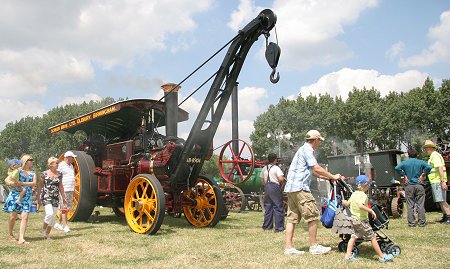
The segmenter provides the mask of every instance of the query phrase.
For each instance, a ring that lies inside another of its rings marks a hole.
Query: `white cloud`
[[[282,44],[282,60],[279,64],[288,69],[298,69],[302,70],[307,69],[314,65],[328,65],[353,57],[354,53],[350,50],[346,44],[338,39],[339,35],[343,34],[345,25],[354,23],[362,12],[369,8],[373,8],[378,4],[379,0],[342,0],[338,1],[320,0],[299,1],[297,0],[274,0],[273,9],[277,16],[277,24],[276,26],[279,43]],[[241,0],[237,10],[233,12],[228,26],[237,31],[244,23],[249,21],[255,17],[264,7],[255,6],[254,1],[248,0]]]
[[[219,125],[217,132],[214,138],[214,149],[221,146],[232,139],[232,120],[222,120]],[[247,143],[251,143],[250,139],[250,135],[254,130],[254,120],[238,120],[238,126],[239,138]],[[220,147],[216,152],[216,153],[220,152]]]
[[[237,10],[233,11],[229,22],[228,25],[233,31],[237,31],[246,25],[244,24],[249,22],[255,18],[257,14],[257,12],[260,12],[263,8],[255,6],[254,5],[254,1],[250,0],[240,0],[239,3]]]
[[[435,27],[431,28],[428,33],[428,37],[432,44],[428,48],[424,50],[419,54],[415,55],[405,58],[400,59],[399,64],[400,67],[416,67],[427,66],[438,63],[448,63],[450,60],[450,11],[446,11],[441,14],[440,19],[440,24]]]
[[[133,0],[119,0],[115,1],[101,0],[82,0],[78,1],[65,1],[49,2],[27,1],[26,5],[18,1],[5,1],[0,10],[0,36],[9,38],[0,38],[0,98],[10,98],[12,103],[14,98],[32,98],[37,95],[46,96],[50,84],[58,83],[65,84],[83,82],[95,79],[95,68],[109,69],[118,65],[131,66],[135,58],[150,52],[172,48],[172,52],[186,48],[193,43],[190,39],[183,40],[182,45],[167,38],[172,34],[185,33],[194,30],[197,26],[193,18],[195,14],[206,11],[211,7],[213,0],[192,1],[180,0],[163,1]],[[94,100],[100,97],[91,93],[78,97],[67,97],[62,104]],[[147,81],[133,81],[127,80],[122,83],[138,83],[145,88]],[[60,95],[64,94],[62,85]]]
[[[386,56],[391,60],[392,60],[401,53],[404,49],[405,45],[403,42],[399,41],[391,46],[386,53]]]
[[[197,27],[192,17],[196,13],[206,11],[210,6],[213,0],[199,1],[185,1],[181,0],[165,1],[144,1],[140,0],[104,1],[81,1],[54,3],[50,5],[28,0],[26,7],[21,3],[16,1],[10,1],[3,3],[0,12],[0,35],[9,37],[0,40],[0,86],[3,91],[12,87],[20,94],[44,94],[50,82],[71,82],[88,80],[94,77],[93,63],[98,63],[104,68],[110,68],[118,64],[129,64],[135,57],[147,52],[166,48],[167,36],[172,33],[191,31]],[[187,40],[177,49],[184,49],[190,44]]]
[[[323,76],[315,83],[307,86],[301,87],[299,94],[304,97],[309,95],[328,94],[333,97],[340,96],[345,100],[346,100],[350,91],[355,87],[359,89],[365,88],[369,89],[373,87],[379,91],[383,97],[392,91],[399,92],[405,92],[415,87],[421,87],[428,76],[428,74],[413,70],[393,75],[383,75],[375,70],[369,70],[344,68],[340,70]]]
[[[254,87],[246,87],[238,90],[238,113],[239,119],[253,119],[264,111],[265,108],[260,105],[259,102],[260,100],[268,97],[267,89],[262,88]],[[224,113],[224,118],[231,118],[231,97],[229,102]]]
[[[81,96],[70,96],[63,99],[59,104],[59,106],[62,106],[70,104],[80,104],[84,102],[97,101],[101,101],[102,99],[103,98],[94,93],[88,93]]]
[[[354,54],[346,44],[338,39],[340,35],[344,33],[344,26],[354,23],[359,17],[362,12],[377,5],[379,0],[342,0],[338,1],[320,0],[301,1],[295,0],[275,0],[273,7],[278,17],[277,26],[277,32],[279,41],[282,46],[282,60],[280,64],[289,69],[299,69],[303,70],[309,68],[314,65],[328,65],[334,63],[353,57]]]
[[[18,120],[27,116],[31,116],[33,117],[38,116],[42,116],[46,111],[41,103],[35,102],[25,102],[8,99],[0,99],[0,108],[1,106],[0,115],[0,130],[3,129],[8,122],[12,122]]]
[[[15,96],[17,98],[28,95],[42,95],[46,93],[49,82],[67,82],[87,80],[93,78],[93,71],[90,65],[89,61],[81,61],[64,53],[53,53],[46,50],[31,48],[22,51],[6,50],[8,49],[0,50],[0,89],[2,90],[0,96],[11,97]]]

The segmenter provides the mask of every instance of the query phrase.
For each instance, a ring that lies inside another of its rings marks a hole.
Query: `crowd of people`
[[[274,228],[275,232],[285,231],[285,244],[284,255],[300,255],[306,252],[293,247],[293,237],[296,226],[302,218],[307,225],[309,238],[309,252],[314,255],[328,253],[332,248],[318,244],[317,239],[318,220],[321,214],[311,191],[311,176],[332,181],[344,179],[340,174],[332,174],[319,165],[313,153],[325,138],[316,130],[311,130],[306,133],[304,145],[298,149],[293,158],[286,177],[277,165],[277,156],[272,153],[268,155],[268,165],[264,167],[260,175],[261,183],[264,187],[264,212],[263,231],[269,231]],[[434,201],[439,204],[443,213],[442,223],[450,224],[450,208],[446,201],[447,187],[447,176],[443,158],[436,150],[436,146],[431,140],[426,140],[423,146],[424,151],[430,156],[428,162],[417,160],[417,151],[413,149],[408,150],[409,159],[399,164],[395,169],[402,177],[404,181],[408,214],[407,220],[410,227],[424,227],[426,224],[424,204],[425,199],[424,180],[427,175],[431,185]],[[344,259],[348,261],[357,260],[352,251],[357,238],[371,242],[380,262],[387,262],[395,257],[391,254],[385,254],[381,250],[368,219],[370,214],[373,218],[377,217],[373,210],[369,207],[368,192],[373,180],[363,173],[356,178],[357,190],[351,196],[349,200],[342,200],[342,204],[347,207],[351,213],[352,232]],[[288,202],[286,225],[284,226],[283,192],[287,194]],[[418,221],[415,217],[416,212],[418,216]],[[275,218],[275,225],[272,223]]]
[[[76,155],[71,151],[64,153],[64,160],[60,162],[56,157],[50,157],[47,162],[48,169],[42,172],[40,178],[38,186],[36,175],[33,168],[34,162],[32,155],[24,154],[21,159],[12,159],[8,161],[8,174],[5,180],[5,184],[12,187],[5,201],[3,208],[3,212],[9,213],[8,226],[8,239],[19,244],[30,244],[25,239],[25,233],[27,228],[29,213],[35,211],[39,212],[41,205],[44,209],[45,215],[43,220],[42,233],[43,239],[50,239],[50,233],[53,227],[69,233],[70,229],[67,225],[67,214],[68,210],[73,204],[73,196],[75,181],[75,174],[73,164]],[[18,239],[14,235],[14,227],[19,214],[20,216],[20,225]],[[34,210],[32,200],[34,190],[36,191],[37,203]],[[61,217],[58,224],[56,214],[59,209],[61,212]]]
[[[309,252],[314,255],[324,254],[329,252],[332,248],[318,244],[317,238],[318,222],[321,214],[311,191],[311,175],[316,177],[333,181],[344,179],[341,175],[331,173],[318,164],[314,152],[325,139],[317,130],[309,130],[305,137],[305,142],[298,150],[294,156],[286,176],[277,164],[277,155],[272,153],[268,155],[268,163],[261,172],[260,179],[265,191],[264,200],[264,221],[262,227],[264,231],[285,232],[285,242],[284,255],[303,255],[305,251],[294,248],[293,239],[296,226],[302,218],[307,225],[309,240]],[[64,155],[64,160],[60,162],[56,157],[50,157],[47,162],[48,169],[42,172],[38,185],[36,175],[33,169],[33,157],[25,153],[20,160],[12,159],[8,161],[8,174],[4,182],[12,188],[3,206],[3,212],[9,213],[8,226],[8,239],[19,244],[30,244],[25,239],[25,233],[27,228],[29,213],[33,211],[32,204],[33,190],[37,192],[37,211],[43,206],[45,214],[42,226],[42,239],[50,239],[50,234],[53,227],[66,233],[70,231],[67,221],[67,213],[73,205],[73,199],[75,184],[75,173],[73,163],[76,156],[72,151],[67,151]],[[428,162],[417,159],[417,151],[412,148],[408,150],[409,159],[396,166],[395,171],[400,174],[404,182],[408,214],[407,221],[410,227],[424,227],[426,223],[424,204],[425,199],[424,180],[426,175],[431,185],[434,201],[439,204],[443,214],[442,223],[450,225],[450,208],[447,202],[447,174],[443,158],[436,150],[436,145],[430,140],[426,140],[423,146],[424,151],[430,156]],[[385,262],[393,259],[394,255],[382,253],[368,219],[369,214],[376,218],[376,214],[369,206],[367,193],[373,181],[366,175],[359,175],[356,179],[357,189],[348,200],[342,200],[342,204],[348,207],[351,214],[352,232],[344,259],[350,261],[357,260],[351,252],[357,239],[363,239],[371,242],[380,262]],[[20,213],[20,225],[18,238],[14,237],[13,229]],[[288,200],[286,223],[284,213],[283,192],[287,194]],[[61,212],[59,220],[56,213]]]

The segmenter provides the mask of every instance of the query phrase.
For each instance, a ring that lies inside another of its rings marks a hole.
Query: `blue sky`
[[[282,52],[278,68],[281,78],[279,84],[271,84],[269,80],[270,69],[264,58],[264,38],[260,38],[251,49],[239,78],[240,114],[239,132],[242,139],[249,141],[248,136],[253,130],[253,120],[271,104],[276,104],[281,97],[292,98],[301,95],[328,93],[334,96],[341,95],[344,99],[353,87],[375,87],[384,95],[391,91],[406,91],[414,87],[420,87],[429,75],[439,87],[441,80],[450,78],[450,1],[444,0],[307,0],[281,0],[269,1],[231,0],[227,1],[209,0],[192,1],[188,0],[68,1],[24,1],[2,0],[0,14],[0,87],[0,131],[7,123],[25,116],[40,116],[55,107],[67,104],[100,99],[109,96],[115,98],[147,98],[158,99],[162,96],[161,85],[167,82],[179,82],[229,40],[264,8],[271,8],[278,16],[276,31]],[[179,136],[186,138],[210,84],[181,106],[190,113],[190,121],[180,125]],[[223,58],[222,54],[192,79],[182,85],[180,101],[217,70]],[[222,121],[215,139],[216,146],[231,139],[231,116],[228,110]],[[276,41],[273,34],[269,41]]]

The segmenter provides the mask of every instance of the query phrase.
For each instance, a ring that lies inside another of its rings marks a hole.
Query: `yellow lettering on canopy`
[[[51,129],[50,132],[52,134],[57,132],[61,130],[61,126],[57,126],[57,127]]]
[[[76,120],[76,124],[80,124],[87,121],[91,119],[92,115],[88,115],[81,118],[79,118]]]
[[[92,116],[92,118],[95,118],[103,116],[107,114],[109,114],[116,111],[117,110],[117,106],[111,106],[113,107],[109,107],[93,113]]]

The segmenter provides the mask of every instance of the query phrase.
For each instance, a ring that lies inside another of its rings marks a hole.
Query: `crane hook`
[[[273,70],[272,71],[270,77],[270,81],[274,84],[278,82],[280,78],[279,72],[276,72],[276,69],[275,67],[271,69]],[[276,77],[275,78],[275,73],[276,73]]]

